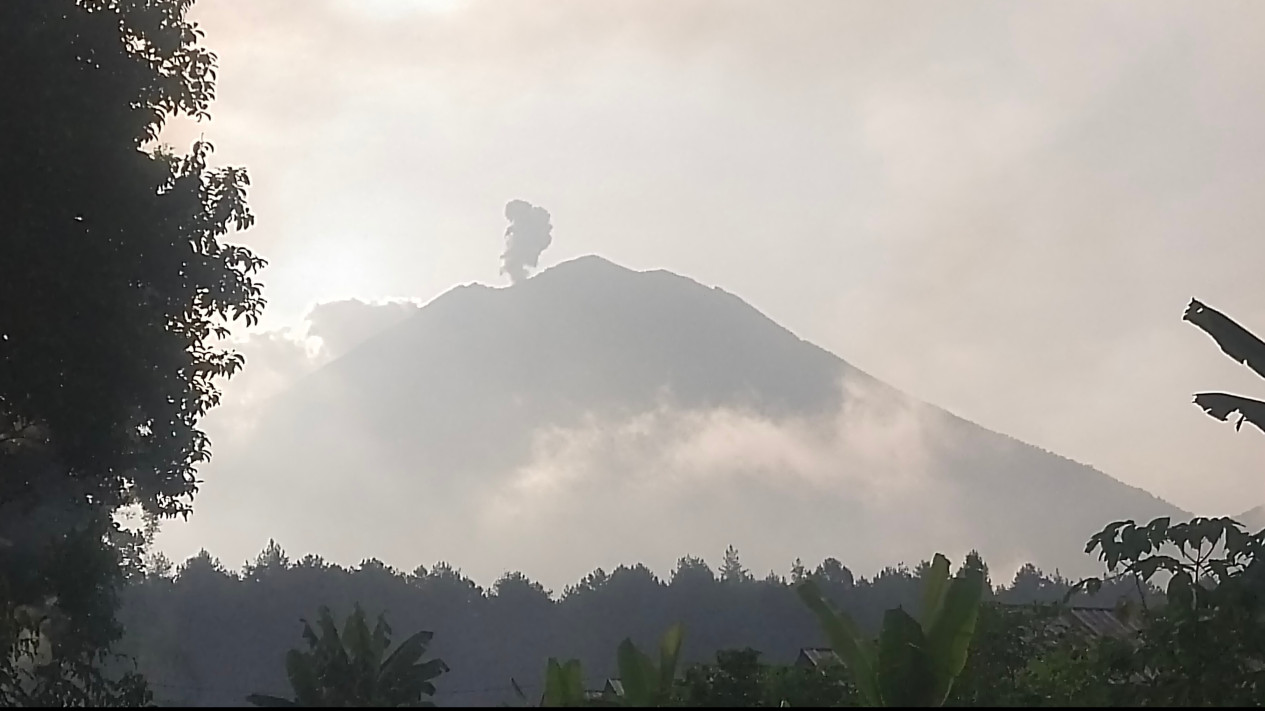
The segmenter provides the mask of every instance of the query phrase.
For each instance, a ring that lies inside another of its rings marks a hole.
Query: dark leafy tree
[[[704,560],[693,556],[685,556],[680,558],[670,580],[670,585],[674,587],[686,587],[708,585],[716,582],[716,576]]]
[[[270,539],[266,548],[258,555],[253,563],[247,562],[243,569],[242,578],[249,581],[259,582],[271,575],[275,575],[290,568],[291,564],[289,557],[275,540]]]
[[[121,506],[137,504],[158,517],[187,513],[196,487],[195,468],[211,454],[197,420],[219,400],[216,381],[241,367],[241,357],[215,345],[226,324],[237,317],[253,323],[264,304],[255,275],[264,262],[246,249],[223,241],[231,230],[248,228],[254,220],[245,203],[246,173],[239,168],[211,169],[209,143],[198,142],[186,156],[150,147],[164,123],[177,114],[205,118],[214,94],[214,55],[199,44],[202,34],[186,17],[193,0],[44,0],[0,3],[0,59],[8,86],[0,121],[0,222],[4,257],[0,264],[0,323],[0,614],[5,615],[0,646],[12,652],[21,634],[60,635],[54,646],[62,669],[82,675],[70,685],[85,691],[78,703],[98,703],[103,684],[84,677],[119,633],[112,616],[114,589],[130,575],[133,543],[112,517]],[[0,693],[30,693],[31,684],[52,678],[52,671],[18,686],[12,676],[0,677]],[[67,624],[33,630],[23,622],[65,618]]]
[[[495,597],[505,602],[533,605],[548,604],[550,600],[550,592],[539,583],[532,580],[522,573],[517,571],[504,573],[495,583],[492,592]]]
[[[1239,523],[1227,518],[1198,518],[1174,525],[1166,518],[1159,518],[1142,527],[1130,521],[1112,523],[1090,539],[1086,552],[1097,552],[1107,566],[1108,579],[1127,577],[1142,585],[1167,578],[1166,590],[1160,603],[1137,610],[1146,622],[1135,644],[1126,649],[1115,647],[1099,650],[1099,674],[1115,683],[1117,701],[1130,704],[1225,705],[1257,704],[1265,691],[1265,532],[1249,535]],[[1082,582],[1079,587],[1096,591],[1104,580],[1092,578]]]
[[[1025,706],[1040,705],[1044,700],[1031,682],[1029,668],[1052,654],[1064,639],[1052,623],[1059,613],[1058,606],[1046,604],[1011,605],[989,602],[981,605],[971,646],[964,668],[954,683],[946,706]]]
[[[801,582],[807,578],[808,572],[806,568],[803,564],[801,558],[796,558],[792,564],[790,574],[790,579],[792,583],[797,583]]]
[[[845,590],[851,588],[855,583],[855,578],[852,571],[835,558],[826,558],[815,570],[813,576],[820,586]]]
[[[1230,518],[1198,518],[1175,524],[1165,516],[1141,526],[1130,520],[1111,523],[1090,539],[1085,552],[1097,553],[1107,568],[1106,577],[1085,579],[1070,592],[1100,590],[1106,582],[1132,579],[1138,590],[1145,624],[1137,639],[1127,646],[1111,643],[1094,646],[1062,668],[1087,668],[1106,681],[1111,693],[1098,697],[1114,703],[1153,705],[1241,705],[1258,703],[1265,691],[1265,565],[1265,532],[1251,534]],[[1220,312],[1192,299],[1183,317],[1213,338],[1224,353],[1265,378],[1265,343]],[[1246,420],[1265,432],[1265,402],[1227,393],[1198,393],[1194,401],[1211,416],[1223,421],[1238,411],[1237,430]],[[1153,582],[1166,582],[1164,594],[1155,600]]]

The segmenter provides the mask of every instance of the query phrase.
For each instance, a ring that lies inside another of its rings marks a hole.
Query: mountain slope
[[[902,394],[778,325],[735,296],[664,271],[634,272],[597,257],[586,257],[555,266],[514,287],[460,286],[305,379],[272,404],[251,446],[221,455],[215,471],[260,482],[262,502],[236,502],[237,520],[267,536],[344,560],[376,555],[403,566],[447,557],[484,579],[514,567],[547,580],[572,580],[595,566],[642,560],[665,571],[680,554],[715,555],[729,543],[737,544],[750,564],[784,570],[792,558],[834,555],[861,572],[903,560],[912,564],[938,550],[957,555],[976,547],[1000,570],[1030,561],[1071,574],[1098,569],[1081,551],[1085,540],[1111,519],[1183,514],[1171,505],[1090,468],[989,431]],[[291,503],[257,522],[248,512],[274,497]]]
[[[1245,526],[1249,531],[1256,532],[1265,529],[1265,505],[1261,505],[1252,508],[1232,518]]]

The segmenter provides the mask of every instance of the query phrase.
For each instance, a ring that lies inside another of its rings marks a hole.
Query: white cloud
[[[786,571],[793,556],[841,556],[860,571],[931,556],[927,541],[935,540],[959,557],[968,550],[968,530],[955,506],[954,488],[934,461],[949,445],[939,417],[916,403],[897,404],[889,395],[849,382],[840,411],[824,416],[774,420],[740,408],[681,409],[664,402],[654,410],[611,421],[592,418],[580,427],[539,430],[531,459],[489,492],[485,503],[472,503],[485,539],[500,541],[497,559],[532,561],[523,569],[543,571],[552,585],[570,582],[596,565],[645,561],[665,574],[680,555],[701,554],[711,559],[731,543],[738,546],[753,569]]]

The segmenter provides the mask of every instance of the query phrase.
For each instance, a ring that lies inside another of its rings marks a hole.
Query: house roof
[[[1106,637],[1123,638],[1131,636],[1141,631],[1140,620],[1135,616],[1126,616],[1112,608],[1090,607],[1071,607],[1065,609],[1061,617],[1068,625],[1097,637]]]
[[[612,695],[618,697],[624,697],[624,688],[620,679],[607,678],[601,690],[585,690],[585,697],[589,700],[600,700]]]
[[[834,650],[828,647],[814,647],[812,648],[801,648],[797,662],[810,665],[814,667],[821,667],[830,664],[842,663]]]
[[[1130,637],[1141,631],[1142,625],[1139,616],[1124,614],[1120,609],[1109,607],[1077,606],[1068,606],[1060,609],[1057,617],[1049,622],[1051,626],[1062,631],[1075,632],[1097,638],[1110,637],[1120,639]],[[1007,607],[1030,607],[1026,604],[997,603]]]

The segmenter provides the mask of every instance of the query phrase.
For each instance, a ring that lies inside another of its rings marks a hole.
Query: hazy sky
[[[593,252],[635,269],[665,268],[736,293],[781,324],[906,392],[988,427],[1088,464],[1203,515],[1233,514],[1265,501],[1265,436],[1212,421],[1190,403],[1191,392],[1207,389],[1265,395],[1265,384],[1221,354],[1212,341],[1179,318],[1192,295],[1265,333],[1265,240],[1265,49],[1258,40],[1265,4],[1248,2],[846,2],[842,0],[306,0],[200,0],[195,12],[220,60],[218,96],[209,125],[172,125],[165,138],[182,148],[201,132],[217,146],[216,161],[248,167],[258,225],[240,238],[267,258],[265,330],[297,325],[313,304],[351,297],[430,299],[461,282],[505,283],[498,273],[508,199],[523,198],[552,212],[554,239],[540,266]]]

